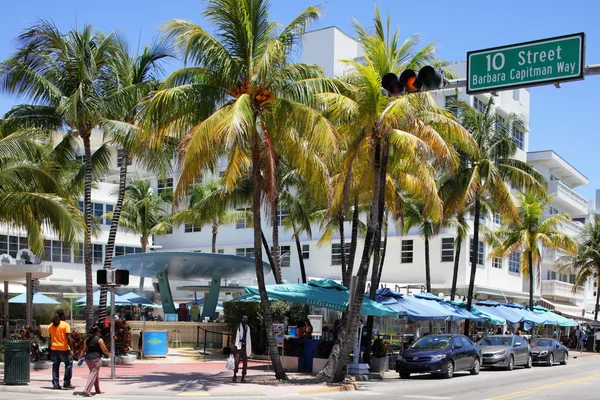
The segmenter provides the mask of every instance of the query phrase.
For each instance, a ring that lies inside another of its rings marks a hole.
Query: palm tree
[[[84,239],[84,254],[87,302],[86,326],[91,328],[93,315],[92,295],[93,291],[91,237],[92,215],[91,191],[93,176],[91,144],[90,139],[94,128],[98,127],[99,122],[106,111],[103,96],[106,90],[106,79],[114,70],[113,62],[118,58],[113,35],[103,34],[94,30],[90,25],[62,34],[52,22],[42,20],[17,37],[17,49],[14,55],[3,62],[0,68],[0,86],[4,92],[13,94],[26,96],[34,104],[29,106],[29,118],[41,128],[50,131],[61,130],[81,138],[85,152],[84,205],[85,222]],[[38,115],[47,116],[41,120]]]
[[[157,151],[136,141],[139,134],[138,117],[139,103],[153,90],[159,87],[159,75],[162,71],[160,63],[171,55],[168,47],[163,42],[158,42],[145,46],[143,52],[137,56],[131,56],[128,49],[128,44],[123,40],[119,40],[119,57],[116,61],[117,74],[112,77],[111,87],[112,91],[104,100],[109,106],[110,113],[101,122],[101,126],[105,134],[111,138],[111,142],[117,145],[119,157],[121,164],[119,168],[119,186],[111,222],[106,248],[104,264],[105,269],[111,269],[115,242],[126,189],[128,165],[135,160],[145,166],[148,170],[164,174],[173,156],[169,146]],[[106,310],[107,290],[102,287],[99,303],[99,321],[104,319]]]
[[[579,286],[585,285],[589,279],[593,279],[597,282],[600,282],[600,215],[595,214],[588,223],[586,223],[582,233],[576,254],[564,256],[559,259],[559,269],[562,271],[575,271],[576,275],[573,290],[574,293]],[[594,311],[594,319],[598,321],[598,312],[600,301],[600,288],[596,284],[596,295]]]
[[[145,253],[151,236],[157,234],[165,234],[170,230],[172,226],[170,213],[168,208],[169,201],[160,195],[154,193],[148,180],[137,179],[129,182],[126,186],[125,194],[119,225],[123,229],[140,235],[140,242],[143,254]],[[141,296],[144,284],[144,277],[140,275],[139,292]],[[112,213],[108,213],[106,217],[113,218]]]
[[[510,129],[513,124],[523,124],[516,115],[508,115],[503,124],[499,124],[496,116],[493,112],[493,97],[482,112],[463,102],[458,102],[451,107],[461,111],[461,123],[472,135],[476,143],[475,151],[471,155],[462,154],[463,159],[451,185],[457,185],[445,200],[445,204],[448,214],[469,209],[473,211],[473,249],[477,249],[480,238],[480,216],[486,203],[499,212],[503,221],[508,223],[518,221],[519,217],[518,211],[511,195],[509,185],[516,186],[529,190],[535,190],[538,195],[545,193],[546,180],[535,169],[526,163],[514,158],[517,148]],[[467,310],[471,309],[477,265],[478,251],[471,251],[471,266],[467,299]],[[469,328],[469,321],[465,320],[465,333]]]
[[[574,254],[577,250],[577,242],[569,236],[558,231],[559,226],[569,220],[569,216],[565,214],[553,215],[544,220],[544,210],[551,200],[551,196],[538,196],[530,192],[517,194],[519,219],[515,222],[508,223],[495,232],[491,237],[494,247],[490,257],[505,257],[515,253],[522,254],[521,265],[524,274],[529,274],[529,308],[533,312],[534,302],[533,298],[534,292],[534,279],[540,280],[540,268],[542,260],[542,247],[544,246],[550,249],[559,249]]]
[[[186,188],[206,167],[216,167],[220,158],[226,158],[227,166],[223,177],[225,189],[231,190],[243,176],[251,175],[253,192],[252,201],[256,271],[265,326],[272,325],[272,316],[265,288],[261,246],[261,197],[263,192],[271,205],[276,196],[277,157],[282,142],[289,148],[295,147],[297,161],[303,161],[302,167],[311,162],[312,150],[321,154],[336,148],[336,138],[332,127],[319,113],[307,105],[315,103],[314,94],[326,89],[328,80],[323,78],[319,67],[290,61],[290,57],[306,27],[320,16],[320,9],[311,6],[280,31],[278,24],[269,19],[270,4],[265,0],[208,0],[203,14],[214,27],[215,35],[211,35],[203,28],[189,21],[173,20],[166,24],[166,31],[191,65],[176,71],[168,77],[149,103],[146,112],[153,142],[158,147],[166,136],[174,132],[185,135],[181,145],[182,173],[176,192],[176,202],[184,196]],[[281,365],[273,332],[267,329],[267,341],[277,378],[285,379],[286,375]]]
[[[0,223],[27,231],[29,248],[40,256],[44,250],[44,229],[51,229],[59,235],[60,239],[71,245],[83,230],[83,220],[75,203],[68,193],[64,191],[57,173],[58,166],[53,163],[49,164],[45,158],[48,148],[42,144],[26,130],[16,129],[11,120],[0,119],[0,204]]]
[[[454,121],[448,112],[438,108],[428,94],[412,94],[397,98],[386,97],[381,90],[381,78],[388,73],[399,73],[402,69],[411,68],[417,69],[433,60],[433,46],[429,45],[420,50],[415,49],[419,38],[412,36],[400,46],[397,33],[391,35],[389,19],[386,29],[376,8],[373,35],[355,21],[356,31],[365,51],[363,63],[352,60],[344,61],[352,71],[343,78],[341,93],[330,93],[319,96],[329,105],[328,115],[339,124],[338,131],[346,136],[347,150],[339,168],[347,174],[356,163],[366,165],[353,177],[371,189],[371,198],[364,246],[358,271],[356,293],[346,320],[342,322],[342,329],[328,361],[319,378],[341,380],[345,374],[345,367],[348,363],[352,340],[344,340],[346,335],[353,335],[356,329],[366,283],[366,278],[373,252],[378,250],[384,211],[386,188],[388,175],[397,180],[398,186],[426,202],[438,198],[433,170],[429,168],[429,162],[433,159],[451,169],[456,159],[451,146],[455,142],[464,152],[469,150],[470,137],[464,129]]]
[[[408,234],[411,228],[418,227],[420,235],[424,238],[425,248],[425,261],[426,283],[426,288],[428,293],[431,293],[431,275],[430,268],[429,245],[431,239],[439,233],[440,227],[440,221],[432,219],[429,214],[426,206],[420,202],[411,200],[405,203],[403,234]]]
[[[188,208],[177,212],[173,215],[173,221],[174,225],[189,224],[196,226],[201,226],[210,223],[212,230],[212,239],[211,244],[212,254],[217,252],[216,245],[218,230],[221,225],[234,222],[241,218],[249,219],[251,215],[246,211],[232,210],[223,198],[220,181],[211,181],[201,185],[199,184],[193,186],[190,195]]]

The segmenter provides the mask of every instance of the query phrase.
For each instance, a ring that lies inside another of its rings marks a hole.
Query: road
[[[563,399],[583,400],[600,399],[600,356],[594,355],[576,359],[571,358],[567,366],[558,365],[551,367],[540,366],[529,369],[519,367],[512,371],[492,370],[482,370],[478,376],[472,376],[467,372],[456,373],[453,379],[448,380],[435,378],[428,375],[413,375],[409,380],[395,379],[386,379],[382,381],[359,382],[359,391],[335,393],[321,393],[312,395],[288,396],[314,400],[390,399],[413,400],[513,400],[542,399],[546,400]],[[50,392],[45,394],[9,393],[0,394],[1,399],[16,399],[21,400],[34,399],[57,400],[74,398],[73,392]],[[117,396],[109,394],[104,394],[95,398],[103,400],[126,399],[136,399],[140,396]],[[144,395],[144,400],[165,400],[165,396],[152,396]],[[208,397],[217,399],[232,398],[234,397]],[[188,399],[194,396],[183,396]],[[250,392],[245,396],[252,396]]]

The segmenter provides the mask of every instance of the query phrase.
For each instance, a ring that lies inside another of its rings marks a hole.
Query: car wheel
[[[554,357],[553,353],[550,353],[548,360],[548,366],[553,366],[554,364]]]
[[[470,374],[473,375],[478,375],[480,371],[480,362],[478,358],[476,358],[474,362],[473,367],[470,371]]]
[[[407,379],[409,378],[411,374],[409,373],[400,373],[400,378],[403,379]]]
[[[532,356],[531,353],[528,357],[528,360],[526,364],[525,363],[525,368],[532,368],[532,364],[533,364],[532,360]]]
[[[513,355],[510,355],[509,362],[506,368],[507,370],[512,371],[514,368],[514,359]]]
[[[454,371],[454,364],[452,361],[448,361],[448,362],[446,365],[446,371],[442,375],[444,378],[449,379],[453,377]]]
[[[560,364],[563,365],[567,365],[568,361],[568,354],[569,353],[565,352],[564,359]]]

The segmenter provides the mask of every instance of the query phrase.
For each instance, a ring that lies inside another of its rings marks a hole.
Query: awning
[[[563,327],[572,327],[579,326],[577,322],[573,320],[554,313],[543,307],[535,306],[533,310],[547,320],[547,324],[555,325]]]
[[[554,300],[549,300],[545,298],[542,298],[543,301],[548,303],[554,307],[554,311],[560,312],[562,314],[574,319],[582,319],[582,312],[583,308],[575,305],[575,304],[569,302],[565,302]]]
[[[393,291],[387,288],[377,289],[376,296],[376,301],[395,310],[398,316],[412,321],[431,320],[441,320],[445,321],[451,319],[451,313],[446,309],[438,307],[436,302],[419,299],[412,296],[406,296],[398,292]]]
[[[470,313],[481,318],[489,322],[494,325],[503,325],[507,322],[505,319],[495,315],[488,313],[474,305],[472,305]],[[466,309],[466,303],[462,302],[454,301],[448,301],[448,303],[452,305],[456,308],[458,312],[464,312],[469,313]]]
[[[512,324],[520,323],[525,321],[523,315],[517,313],[512,309],[508,307],[502,307],[500,303],[489,300],[478,302],[477,301],[476,305],[479,309],[485,311],[485,312],[504,319],[509,323]]]
[[[306,304],[314,306],[332,309],[340,311],[345,311],[348,306],[349,296],[349,291],[345,286],[338,284],[334,281],[325,279],[326,280],[313,280],[306,284],[294,284],[266,285],[266,291],[270,299],[286,301],[301,304]],[[365,298],[362,305],[361,314],[366,315],[389,317],[398,317],[397,312],[390,308],[369,299]],[[257,286],[249,286],[245,289],[248,294],[256,295],[260,294]]]
[[[552,324],[553,320],[548,321],[541,315],[527,309],[523,306],[522,306],[513,302],[511,303],[506,303],[500,306],[503,307],[507,307],[512,309],[519,314],[523,315],[525,321],[531,324],[536,325],[543,325],[548,323]]]
[[[464,308],[458,307],[451,303],[445,301],[441,298],[430,293],[424,293],[422,294],[415,294],[414,296],[415,298],[427,301],[427,305],[431,306],[438,307],[448,312],[451,320],[463,320],[467,319],[475,321],[483,321],[484,318],[476,315],[468,311]]]

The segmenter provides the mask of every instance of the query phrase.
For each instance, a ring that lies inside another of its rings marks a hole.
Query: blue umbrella
[[[40,293],[34,293],[33,298],[32,304],[51,305],[59,305],[59,302],[51,298]],[[24,293],[9,299],[9,303],[18,304],[27,304],[27,297],[26,293]]]
[[[115,305],[129,305],[133,304],[129,300],[125,299],[120,296],[115,294]],[[93,293],[93,305],[98,307],[100,300],[100,290],[98,290]],[[76,304],[81,305],[86,305],[86,295],[75,302]],[[107,293],[107,306],[111,306],[111,297],[110,293]]]
[[[525,317],[521,314],[517,313],[514,309],[507,307],[503,307],[500,303],[490,300],[482,301],[476,303],[477,307],[481,310],[498,317],[505,319],[508,323],[513,324],[519,323],[525,321]]]
[[[446,309],[435,306],[436,302],[429,302],[425,300],[418,299],[411,296],[404,296],[403,294],[393,291],[388,288],[384,288],[376,290],[376,297],[375,301],[388,307],[396,311],[398,316],[406,318],[413,321],[424,320],[449,320],[453,314]]]
[[[496,315],[488,313],[484,310],[472,304],[471,308],[470,313],[476,316],[478,316],[488,321],[494,325],[503,325],[506,323],[506,319]],[[462,302],[454,301],[448,301],[448,303],[454,306],[458,312],[470,312],[466,310],[466,303]]]
[[[423,293],[421,294],[415,294],[414,297],[421,300],[428,302],[427,305],[437,308],[441,310],[446,310],[449,314],[450,319],[455,320],[460,320],[469,319],[477,321],[481,321],[484,319],[470,313],[466,309],[460,310],[447,303],[440,297],[434,295],[430,293]]]
[[[327,280],[312,280],[306,284],[293,284],[271,285],[266,285],[267,293],[270,299],[277,300],[287,301],[300,304],[307,304],[320,307],[343,311],[348,307],[349,295],[348,288],[333,281]],[[364,299],[362,305],[361,314],[366,315],[395,317],[399,314],[392,309],[369,299]],[[258,288],[254,286],[249,286],[245,289],[248,294],[257,295],[259,294]]]
[[[551,321],[547,321],[544,317],[529,310],[524,307],[523,306],[513,302],[507,303],[501,306],[503,307],[507,307],[512,309],[523,316],[526,322],[536,325],[543,325],[549,322],[552,324]]]
[[[162,308],[162,305],[160,305],[156,304],[149,300],[133,292],[130,292],[119,297],[126,300],[133,304],[137,305],[140,304],[143,306],[153,308]]]

